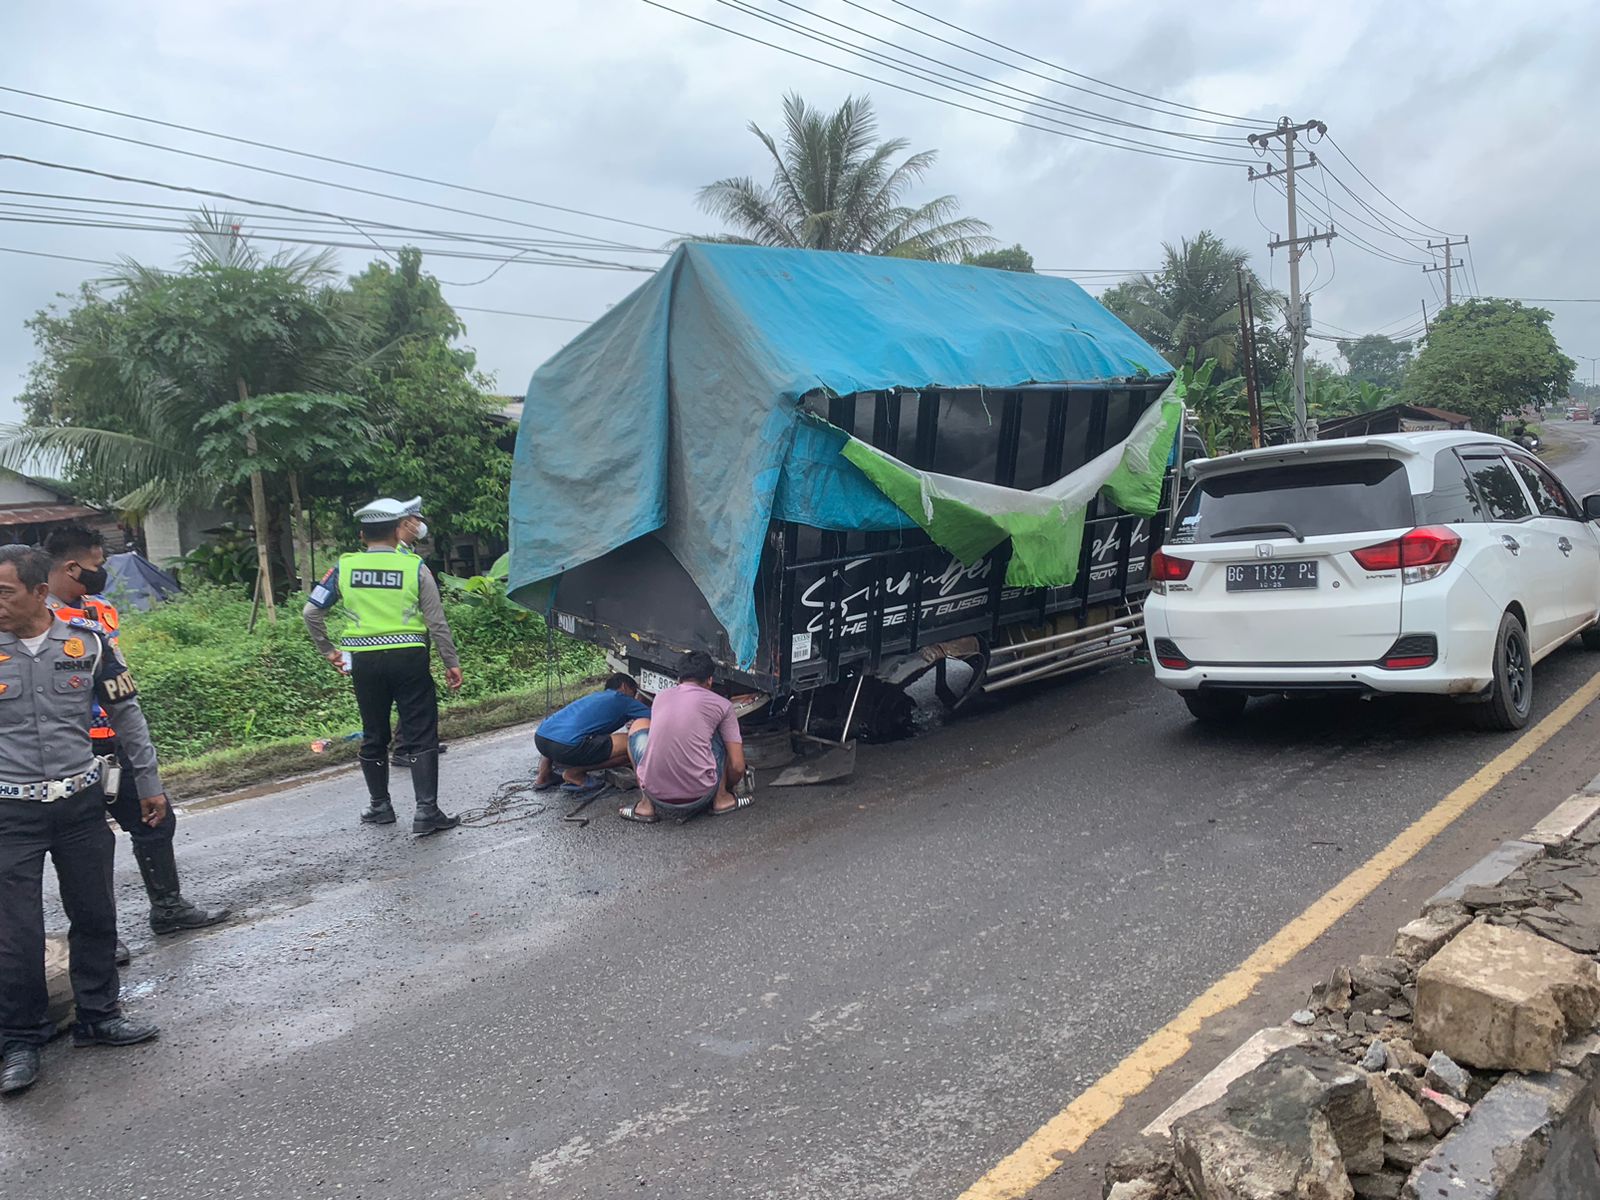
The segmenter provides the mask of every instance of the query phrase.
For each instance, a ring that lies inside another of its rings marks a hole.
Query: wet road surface
[[[400,826],[360,828],[360,779],[350,773],[182,817],[178,856],[189,892],[236,908],[232,924],[152,944],[125,839],[119,839],[119,901],[137,957],[124,976],[129,1010],[163,1024],[161,1042],[128,1050],[48,1049],[41,1085],[0,1109],[0,1194],[9,1197],[694,1197],[953,1197],[1310,902],[1515,739],[1469,732],[1450,703],[1256,702],[1237,732],[1207,735],[1135,665],[986,706],[908,743],[865,749],[850,785],[758,793],[757,806],[729,817],[641,828],[614,819],[614,797],[591,806],[588,827],[562,823],[566,802],[544,795],[503,823],[411,840],[405,775],[396,774]],[[1295,1007],[1321,961],[1378,949],[1433,889],[1600,770],[1600,720],[1587,712],[1256,998],[1266,1021]],[[524,729],[454,746],[442,769],[447,808],[477,805],[533,768],[531,737]],[[1600,669],[1600,658],[1568,647],[1537,671],[1537,717]],[[1220,1028],[1126,1115],[1146,1119],[1238,1040]],[[1090,1149],[1038,1195],[1099,1195]],[[1600,468],[1600,442],[1561,469],[1578,491],[1580,463]]]

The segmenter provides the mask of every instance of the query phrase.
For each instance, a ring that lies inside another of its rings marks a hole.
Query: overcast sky
[[[406,241],[369,223],[657,249],[675,232],[716,228],[693,204],[696,187],[726,174],[769,174],[747,121],[777,130],[786,89],[830,108],[854,91],[872,95],[884,134],[940,153],[925,196],[952,191],[1006,243],[1022,242],[1042,268],[1153,268],[1163,243],[1209,228],[1255,253],[1260,274],[1285,287],[1285,258],[1268,258],[1263,243],[1284,231],[1283,200],[1236,166],[1177,161],[1093,145],[962,111],[760,46],[634,0],[358,0],[313,4],[300,0],[87,0],[74,4],[2,6],[0,84],[651,226],[643,228],[316,162],[0,92],[0,152],[336,214],[356,222],[310,235],[342,241]],[[1456,276],[1458,292],[1572,299],[1600,295],[1590,224],[1600,169],[1591,153],[1600,67],[1600,8],[1577,0],[1542,4],[1070,3],[1059,0],[915,0],[918,9],[1054,64],[1184,105],[1258,118],[1319,118],[1356,166],[1416,219],[1390,208],[1341,156],[1321,146],[1333,173],[1388,219],[1470,235],[1474,271]],[[992,46],[967,43],[1013,65],[1004,67],[885,23],[880,13],[961,43],[964,36],[890,0],[749,0],[812,26],[826,17],[1050,100],[1170,129],[1240,138],[1246,130],[1178,120],[1052,84],[1059,72]],[[1346,237],[1305,265],[1320,331],[1407,330],[1436,306],[1440,276],[1374,256]],[[644,276],[546,264],[497,262],[438,258],[428,261],[456,305],[592,320]],[[9,419],[33,352],[23,319],[101,270],[87,264],[0,252],[0,419]],[[502,391],[520,394],[538,364],[582,328],[581,324],[463,311],[470,342]],[[179,239],[171,233],[0,222],[0,247],[95,260],[175,261]],[[8,194],[26,192],[179,206],[193,201],[183,194],[0,159],[0,202],[83,207],[85,202]],[[708,0],[662,0],[673,7],[889,79],[897,76]],[[1551,304],[1562,344],[1571,356],[1600,355],[1600,304]],[[23,114],[312,177],[292,180],[9,116]],[[1170,138],[1122,126],[1121,135],[1175,149],[1254,159],[1248,148]],[[1339,215],[1341,226],[1396,258],[1422,260],[1427,253]],[[560,252],[654,267],[661,254],[589,245]],[[1313,174],[1310,183],[1371,224],[1384,225],[1333,181]],[[357,271],[378,251],[341,250],[346,268]],[[1019,120],[1079,118],[1036,105]],[[331,182],[393,194],[394,200],[338,190]],[[407,198],[484,214],[476,217],[421,207]],[[146,222],[162,210],[116,208]],[[283,223],[260,213],[244,229]],[[1081,276],[1097,292],[1107,277]]]

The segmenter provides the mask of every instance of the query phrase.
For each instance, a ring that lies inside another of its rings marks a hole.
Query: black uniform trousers
[[[136,844],[155,844],[171,842],[175,835],[176,815],[172,805],[168,803],[165,817],[159,825],[152,827],[143,822],[141,804],[133,771],[127,757],[113,738],[95,742],[95,751],[99,754],[114,754],[123,769],[115,796],[108,799],[107,812]]]
[[[438,750],[438,700],[436,686],[430,671],[430,652],[426,646],[351,652],[351,673],[364,734],[360,757],[368,761],[387,761],[392,739],[399,754],[416,755]],[[391,739],[391,709],[399,710],[399,738]]]
[[[43,1045],[55,1031],[47,1016],[47,995],[44,965],[45,939],[42,890],[44,855],[51,855],[69,923],[70,971],[79,1021],[99,1021],[118,1015],[119,978],[115,962],[117,932],[113,881],[114,836],[106,823],[106,798],[98,784],[65,799],[49,803],[0,798],[0,1041]]]

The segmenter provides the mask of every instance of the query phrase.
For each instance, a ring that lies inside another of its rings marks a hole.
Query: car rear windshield
[[[1389,459],[1363,459],[1278,465],[1205,478],[1187,496],[1172,541],[1186,543],[1238,540],[1252,537],[1315,536],[1405,528],[1413,525],[1413,505],[1407,476],[1401,464]]]

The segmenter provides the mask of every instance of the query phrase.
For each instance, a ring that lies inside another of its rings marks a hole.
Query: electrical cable
[[[936,23],[972,38],[1061,72],[1132,96],[1211,117],[1220,118],[1224,121],[1239,123],[1246,128],[1257,128],[1260,123],[1248,117],[1211,110],[1175,101],[1171,101],[1090,76],[1045,60],[945,20],[901,0],[890,0],[895,4]],[[1104,98],[1135,107],[1148,107],[1106,96]],[[853,7],[864,7],[850,0],[844,0]],[[1173,116],[1183,116],[1178,113],[1169,113]],[[884,20],[893,20],[885,16]]]
[[[1238,165],[1244,161],[1203,156],[1175,150],[1121,146],[1081,134],[1073,134],[964,104],[858,71],[844,66],[671,7],[657,0],[640,0],[645,4],[685,19],[824,67],[861,79],[881,87],[886,87],[977,115],[1064,138],[1154,157],[1222,165]]]
[[[1381,197],[1408,219],[1434,234],[1446,237],[1458,236],[1446,232],[1421,221],[1391,198],[1369,178],[1331,135],[1326,135],[1325,139],[1356,172]]]
[[[1058,101],[972,71],[943,59],[936,58],[807,8],[793,0],[776,0],[776,2],[815,18],[949,70],[1004,89],[1021,99],[1093,120],[1162,135],[1238,148],[1239,140],[1236,136],[1206,135],[1148,125]],[[745,0],[716,0],[726,5],[768,20],[780,20],[796,31],[811,33],[806,27],[768,13]],[[1020,68],[988,55],[979,55],[1015,70]],[[849,46],[857,53],[865,52],[865,48],[841,41],[840,45]],[[1048,78],[1031,71],[1024,71],[1040,78]],[[1060,86],[1060,81],[1050,80],[1053,85]],[[959,46],[967,53],[978,53]]]
[[[199,135],[353,169],[537,207],[676,236],[687,236],[681,232],[631,220],[548,203],[523,197],[384,168],[215,131],[82,102],[11,86],[0,84],[0,91]]]
[[[167,183],[85,167],[42,160],[14,154],[0,153],[0,162],[13,161],[50,169],[88,175],[113,181],[153,187],[186,194],[199,195],[267,208],[315,216],[329,217],[354,225],[349,218],[328,211],[242,197],[221,191]],[[553,259],[602,267],[647,273],[653,273],[651,268],[547,251],[540,251]]]
[[[0,109],[0,116],[7,117],[218,164],[362,195],[454,213],[582,239],[600,249],[610,248],[617,243],[571,231],[419,199],[374,190],[189,150],[26,114]],[[32,161],[14,155],[0,154],[0,160]]]

